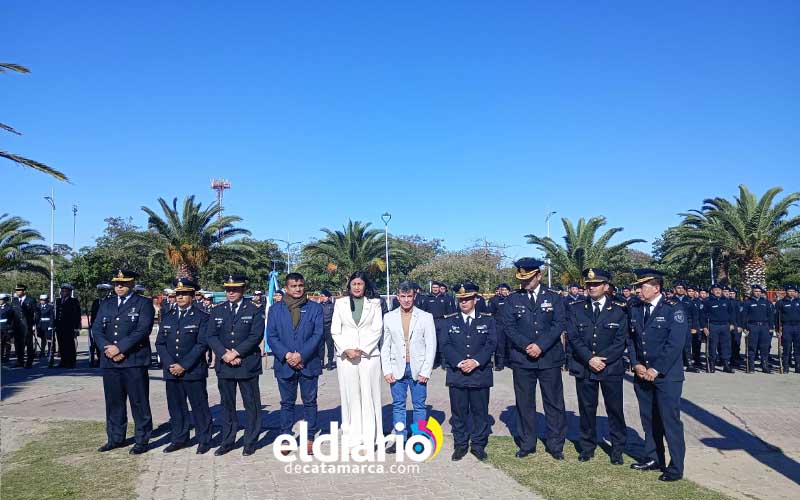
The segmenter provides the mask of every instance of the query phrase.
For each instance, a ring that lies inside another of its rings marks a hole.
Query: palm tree
[[[702,209],[680,214],[685,218],[676,231],[676,237],[667,255],[672,259],[688,255],[701,255],[705,257],[716,254],[723,263],[736,264],[741,274],[742,285],[746,287],[755,284],[766,285],[766,264],[769,259],[782,259],[782,251],[800,247],[800,216],[789,217],[789,209],[800,201],[800,192],[796,192],[776,201],[776,196],[784,190],[780,187],[769,189],[759,200],[743,183],[739,188],[739,195],[733,202],[721,197],[704,199]]]
[[[26,226],[29,222],[19,217],[2,214],[0,218],[0,274],[12,271],[26,271],[49,276],[49,271],[46,257],[49,253],[49,248],[45,245],[36,242],[43,239],[40,233]]]
[[[353,272],[360,270],[376,274],[386,270],[383,232],[377,229],[368,229],[372,224],[349,220],[342,230],[320,229],[326,235],[321,239],[305,246],[304,251],[306,258],[300,267],[329,273],[344,284]],[[404,250],[395,246],[390,248],[390,258],[399,257],[406,254]],[[324,269],[316,269],[322,265]]]
[[[47,165],[37,161],[15,154],[0,149],[0,157],[8,159],[17,163],[50,175],[61,181],[69,181],[65,174]],[[13,71],[24,74],[30,73],[29,69],[23,66],[11,63],[4,63],[0,62],[0,73],[8,71]],[[0,128],[15,135],[23,135],[10,126],[0,122]]]
[[[592,217],[587,221],[583,218],[578,220],[577,230],[568,218],[561,218],[566,233],[564,239],[566,246],[561,246],[550,238],[537,236],[533,234],[526,235],[529,244],[535,245],[545,253],[545,257],[550,259],[552,267],[562,284],[581,281],[583,269],[590,267],[600,267],[605,269],[614,270],[622,269],[625,265],[627,256],[627,247],[633,244],[646,241],[641,239],[630,239],[608,247],[611,237],[624,230],[620,227],[610,228],[595,241],[596,235],[599,229],[606,224],[606,217]]]
[[[202,203],[196,203],[193,195],[185,198],[181,214],[177,206],[177,198],[174,198],[171,206],[162,198],[157,199],[164,214],[163,218],[146,206],[141,207],[144,212],[148,214],[149,237],[155,236],[157,244],[153,251],[154,255],[163,254],[175,270],[176,278],[196,278],[199,270],[214,258],[230,259],[232,254],[241,260],[253,252],[252,246],[245,242],[237,241],[225,242],[231,238],[251,234],[247,229],[234,227],[233,224],[242,220],[237,216],[221,216],[222,207],[215,203],[203,210]]]

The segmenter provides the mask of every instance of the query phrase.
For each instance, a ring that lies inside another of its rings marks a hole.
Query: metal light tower
[[[389,253],[388,230],[388,224],[392,217],[389,212],[386,212],[381,215],[381,219],[382,219],[385,225],[385,253],[386,275],[386,288],[387,304],[389,303],[388,298],[390,294],[390,274]]]
[[[78,209],[77,205],[72,204],[73,222],[73,243],[72,248],[73,252],[76,252],[76,221],[78,210]]]
[[[217,200],[217,204],[219,207],[218,220],[221,220],[223,213],[223,199],[224,191],[231,188],[231,183],[225,179],[220,178],[216,179],[211,179],[211,188],[216,192]],[[220,227],[219,234],[220,236],[223,230]]]
[[[54,213],[55,209],[54,196],[54,189],[51,189],[51,196],[45,196],[44,199],[47,200],[51,208],[51,219],[50,250],[50,298],[55,305],[54,292],[54,261],[53,257],[54,251]]]
[[[546,223],[547,239],[550,239],[550,220],[551,216],[557,213],[556,211],[550,211],[546,217]],[[546,261],[548,268],[548,288],[552,288],[551,269],[551,260],[548,254]]]

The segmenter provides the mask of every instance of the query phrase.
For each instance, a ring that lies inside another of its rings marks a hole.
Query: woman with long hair
[[[335,346],[341,399],[342,427],[342,443],[348,447],[363,446],[362,450],[372,450],[383,431],[381,408],[381,385],[382,375],[379,345],[382,335],[382,313],[380,301],[375,292],[366,273],[358,270],[349,277],[346,296],[336,301],[332,320],[331,331]]]

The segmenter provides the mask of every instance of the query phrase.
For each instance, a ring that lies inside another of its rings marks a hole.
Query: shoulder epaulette
[[[492,313],[488,312],[482,312],[481,311],[480,316],[483,316],[492,317]]]
[[[585,299],[579,299],[569,302],[570,307],[572,305],[574,305],[579,304],[585,302]]]
[[[623,308],[627,307],[627,303],[621,301],[613,300],[612,299],[611,303]]]
[[[455,312],[454,313],[446,314],[443,317],[445,318],[449,318],[454,317],[459,313]]]

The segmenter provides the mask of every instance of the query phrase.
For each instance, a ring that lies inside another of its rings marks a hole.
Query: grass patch
[[[721,493],[699,485],[686,479],[670,483],[658,481],[659,472],[639,472],[628,468],[633,460],[626,456],[626,463],[621,466],[611,465],[607,454],[598,447],[594,458],[588,462],[582,463],[577,461],[578,454],[568,441],[565,447],[565,461],[556,461],[541,449],[524,459],[514,457],[517,447],[511,437],[490,437],[487,449],[490,463],[521,484],[549,500],[573,500],[577,499],[606,500],[639,500],[644,499],[685,500],[721,500],[730,498]]]
[[[0,481],[0,496],[4,500],[92,499],[115,500],[125,500],[135,498],[135,482],[140,470],[140,462],[137,457],[128,454],[128,447],[101,454],[95,451],[106,439],[104,423],[89,421],[60,421],[48,424],[48,430],[19,449],[3,457]]]

